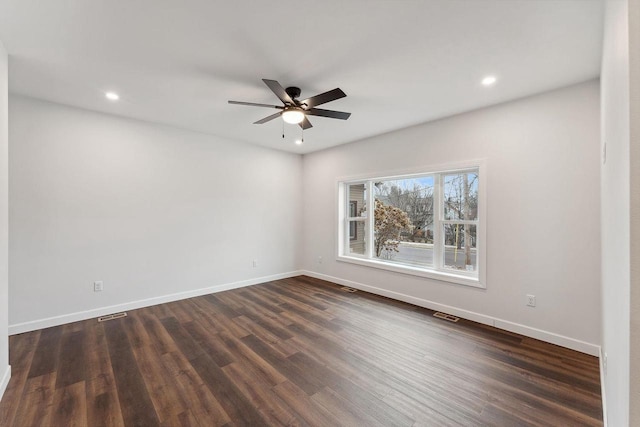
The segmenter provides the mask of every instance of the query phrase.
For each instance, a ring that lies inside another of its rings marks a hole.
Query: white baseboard
[[[422,307],[451,314],[465,319],[492,326],[501,329],[516,333],[595,356],[599,356],[599,346],[579,340],[520,324],[474,312],[424,299],[364,284],[311,271],[304,270],[302,273],[308,276],[328,281],[358,289],[375,294],[410,303]]]
[[[0,400],[1,400],[7,387],[11,377],[11,366],[7,365],[4,373],[0,381]]]
[[[605,379],[604,360],[601,346],[599,348],[599,356],[600,374],[601,392],[601,396],[603,415],[603,426],[606,427],[608,426],[607,417],[607,405],[606,394]]]
[[[240,288],[270,281],[293,277],[301,275],[301,270],[267,276],[259,277],[241,281],[217,285],[210,287],[166,295],[125,303],[72,313],[15,324],[9,326],[9,335],[13,335],[79,321],[90,319],[109,314],[161,304],[228,290]]]
[[[462,318],[474,321],[568,348],[595,356],[599,356],[600,346],[539,329],[451,306],[404,294],[356,282],[311,271],[301,270],[261,277],[204,288],[161,296],[83,311],[16,324],[9,325],[9,334],[12,335],[97,317],[122,311],[132,310],[145,307],[204,295],[253,285],[270,281],[293,277],[302,274],[384,296],[423,307],[452,314]]]

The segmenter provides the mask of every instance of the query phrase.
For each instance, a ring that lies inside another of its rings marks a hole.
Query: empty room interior
[[[0,2],[0,426],[640,426],[640,0],[500,0],[204,1],[4,0]]]

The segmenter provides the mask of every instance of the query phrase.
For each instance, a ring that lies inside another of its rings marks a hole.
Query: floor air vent
[[[459,321],[459,318],[456,316],[445,313],[439,312],[437,312],[432,315],[435,317],[449,321],[454,323]]]
[[[119,313],[111,314],[103,316],[102,316],[98,318],[98,322],[102,322],[106,321],[120,318],[127,317],[127,313],[126,312],[123,312]]]
[[[343,287],[339,290],[343,290],[341,291],[352,293],[357,292],[357,289],[356,289],[349,287]]]

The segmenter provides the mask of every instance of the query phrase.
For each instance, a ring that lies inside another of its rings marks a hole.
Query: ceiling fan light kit
[[[298,124],[303,121],[305,117],[304,113],[302,109],[297,107],[286,107],[282,113],[282,118],[286,123],[293,124]]]
[[[263,81],[282,102],[283,106],[237,101],[227,101],[231,104],[262,107],[275,108],[281,110],[277,113],[273,114],[253,123],[256,124],[263,124],[281,116],[284,122],[292,124],[298,124],[303,130],[313,127],[306,116],[317,116],[343,120],[347,120],[350,117],[351,113],[315,108],[316,106],[336,100],[347,96],[341,89],[337,88],[303,100],[297,100],[301,93],[300,87],[291,87],[283,88],[276,80],[263,79]]]

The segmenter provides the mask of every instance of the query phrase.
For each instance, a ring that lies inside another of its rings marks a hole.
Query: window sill
[[[361,265],[385,270],[405,274],[433,279],[472,287],[485,289],[486,287],[478,278],[424,268],[414,267],[365,258],[354,256],[339,255],[336,259],[338,261]]]

